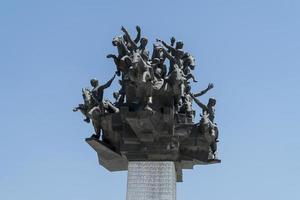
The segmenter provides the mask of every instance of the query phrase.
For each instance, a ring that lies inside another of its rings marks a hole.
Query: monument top
[[[113,38],[112,44],[118,49],[118,55],[110,54],[106,58],[112,58],[116,66],[116,72],[110,80],[101,86],[96,78],[90,81],[92,88],[82,88],[83,103],[78,105],[72,111],[81,111],[85,117],[84,122],[92,122],[95,132],[91,137],[86,139],[87,143],[97,152],[100,165],[111,171],[127,170],[128,161],[172,161],[176,163],[177,181],[182,181],[182,169],[192,169],[194,165],[220,163],[216,156],[219,129],[214,121],[216,100],[211,97],[207,104],[203,104],[197,97],[202,96],[215,86],[210,83],[207,88],[198,93],[192,93],[190,80],[196,83],[196,79],[192,72],[196,66],[194,57],[183,49],[184,43],[172,37],[169,44],[162,40],[156,39],[151,56],[147,48],[148,38],[142,37],[140,27],[136,26],[137,35],[134,40],[125,28],[121,28],[123,34]],[[103,100],[104,90],[112,84],[117,75],[119,77],[120,91],[112,93],[116,101]],[[194,124],[195,111],[192,107],[193,100],[202,109],[201,120]],[[170,60],[167,70],[166,60]]]

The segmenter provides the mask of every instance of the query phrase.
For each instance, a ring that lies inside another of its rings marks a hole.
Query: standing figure
[[[218,124],[214,123],[215,114],[215,110],[216,100],[213,98],[209,98],[208,104],[206,105],[205,105],[198,100],[192,93],[191,96],[194,100],[197,105],[202,108],[202,117],[200,121],[200,131],[201,129],[203,133],[207,140],[210,144],[210,158],[212,159],[216,159],[216,155],[218,138],[218,130],[217,125]]]
[[[109,87],[112,83],[116,75],[116,73],[109,81],[102,85],[99,85],[99,83],[97,79],[91,79],[90,83],[93,88],[91,91],[91,93],[92,97],[96,104],[100,105],[103,100],[103,98],[104,90]]]

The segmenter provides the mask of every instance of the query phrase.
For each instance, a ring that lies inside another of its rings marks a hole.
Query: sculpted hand
[[[137,32],[141,32],[141,30],[140,26],[136,26],[136,28]]]
[[[174,44],[176,40],[175,41],[175,37],[171,37],[170,41],[172,45]]]
[[[209,90],[213,88],[214,87],[213,83],[209,83],[207,89]]]
[[[113,54],[109,54],[105,57],[108,58],[113,58],[115,56]]]

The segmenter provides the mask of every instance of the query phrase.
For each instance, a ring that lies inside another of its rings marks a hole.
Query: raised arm
[[[208,92],[208,91],[214,87],[215,86],[211,83],[209,83],[208,87],[204,90],[198,93],[194,94],[193,93],[194,97],[198,97],[203,95]]]
[[[193,99],[197,105],[201,108],[202,108],[203,111],[207,111],[208,110],[206,105],[205,105],[198,100],[193,94],[190,94]]]
[[[170,41],[171,43],[172,48],[173,47],[176,41],[175,37],[171,37]]]
[[[163,48],[163,52],[164,54],[170,61],[175,63],[176,61],[174,57],[168,52],[167,53],[166,49]]]
[[[105,89],[109,87],[110,87],[110,86],[112,83],[116,75],[116,73],[108,82],[101,86],[101,89]]]
[[[138,26],[136,26],[137,34],[136,39],[135,37],[134,43],[136,44],[140,41],[141,37],[141,28]]]
[[[130,35],[126,29],[125,27],[124,29],[123,25],[121,29],[123,31],[127,38],[129,43],[131,43],[131,44],[135,50],[136,49],[138,48],[135,42],[131,39]]]
[[[170,51],[172,53],[174,53],[176,51],[175,48],[169,45],[163,41],[159,39],[157,39],[157,42],[159,42],[163,44],[163,46],[167,48],[169,52]]]

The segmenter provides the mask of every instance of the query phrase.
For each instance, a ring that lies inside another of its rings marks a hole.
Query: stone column
[[[135,162],[129,162],[128,167],[127,191],[126,200],[176,200],[176,174],[174,162],[166,161],[137,161]]]

